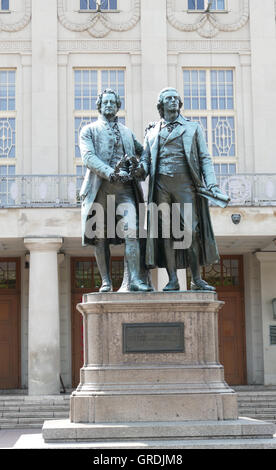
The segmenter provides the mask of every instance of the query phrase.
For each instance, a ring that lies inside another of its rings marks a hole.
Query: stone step
[[[0,421],[0,430],[9,429],[7,430],[16,429],[41,429],[42,426],[41,423],[35,423],[25,424],[19,423],[21,424],[15,423],[13,423],[12,427],[10,423],[7,424],[3,423],[3,425]]]
[[[50,411],[44,412],[36,411],[32,411],[28,413],[26,412],[19,412],[21,413],[15,412],[0,413],[0,418],[9,418],[26,417],[33,418],[37,417],[41,418],[48,419],[48,417],[68,417],[69,415],[69,410],[68,412],[60,411]]]
[[[243,413],[255,411],[258,413],[265,413],[263,414],[270,413],[268,414],[276,413],[276,407],[258,407],[254,406],[254,407],[245,406],[243,407],[239,407],[239,411],[243,412]]]
[[[209,421],[163,422],[157,423],[153,422],[127,423],[105,423],[89,424],[81,423],[75,424],[68,421],[45,421],[42,430],[42,436],[45,444],[56,446],[70,445],[70,441],[78,445],[82,444],[99,449],[108,448],[150,448],[230,448],[235,448],[235,446],[242,446],[236,448],[253,448],[257,445],[262,449],[264,445],[276,449],[276,441],[273,437],[276,428],[275,424],[253,420],[249,420],[245,418],[231,421]]]
[[[21,405],[8,405],[4,407],[0,405],[0,413],[4,412],[15,411],[13,412],[26,411],[46,411],[44,412],[51,411],[65,411],[69,410],[69,404],[67,405],[51,405],[53,406],[48,405],[42,406],[44,405],[25,405],[19,404]]]
[[[239,402],[248,401],[276,401],[276,396],[272,396],[270,395],[266,396],[262,395],[263,396],[249,396],[251,397],[245,396],[238,396],[237,398]]]

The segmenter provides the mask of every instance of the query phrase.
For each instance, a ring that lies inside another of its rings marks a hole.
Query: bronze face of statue
[[[146,282],[140,255],[141,243],[137,236],[138,214],[138,204],[143,202],[143,194],[139,183],[132,177],[130,169],[131,157],[135,159],[141,155],[143,148],[131,131],[118,121],[117,113],[121,105],[119,96],[112,89],[106,89],[98,98],[97,103],[99,114],[98,120],[84,127],[80,135],[80,149],[83,162],[87,169],[85,177],[80,194],[83,198],[82,209],[82,235],[83,245],[93,245],[98,266],[102,280],[101,292],[108,292],[112,290],[112,282],[110,274],[110,243],[125,243],[125,266],[128,270],[129,276],[129,291],[148,291],[153,289]],[[111,239],[106,226],[111,222],[107,220],[108,212],[108,199],[111,195],[115,199],[115,210],[121,206],[131,207],[131,211],[117,212],[117,218],[124,216],[124,220],[128,227],[128,235],[124,238],[119,238],[116,233]],[[100,206],[103,210],[103,233],[101,237],[91,235],[88,222],[92,220],[93,209]]]
[[[172,88],[166,88],[160,92],[157,106],[161,119],[158,123],[151,124],[146,134],[143,154],[136,170],[136,175],[144,178],[149,174],[149,189],[148,204],[154,203],[158,206],[165,204],[171,207],[175,204],[180,208],[179,220],[182,228],[186,225],[191,235],[191,244],[183,249],[175,249],[175,240],[172,235],[154,238],[149,236],[156,221],[148,212],[148,234],[146,250],[146,264],[148,268],[165,267],[170,280],[164,290],[169,291],[179,290],[179,284],[177,276],[177,269],[190,267],[192,276],[191,289],[196,290],[216,290],[201,278],[200,266],[212,264],[218,262],[219,256],[210,218],[208,203],[208,198],[222,207],[226,206],[229,200],[227,196],[221,193],[218,187],[212,163],[200,125],[187,119],[180,114],[182,101],[176,89]],[[192,218],[185,217],[185,207],[190,207]],[[158,220],[158,226],[165,221]],[[159,226],[157,233],[161,233]]]

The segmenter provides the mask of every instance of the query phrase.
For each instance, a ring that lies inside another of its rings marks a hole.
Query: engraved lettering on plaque
[[[123,324],[123,353],[177,353],[184,352],[184,323],[139,323],[135,324]]]

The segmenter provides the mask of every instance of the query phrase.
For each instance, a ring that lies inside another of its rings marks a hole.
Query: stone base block
[[[237,415],[237,405],[236,394],[232,393],[197,392],[183,393],[183,390],[178,393],[166,393],[163,389],[163,392],[147,393],[133,394],[91,395],[79,394],[71,396],[70,407],[70,418],[72,422],[77,423],[81,422],[86,423],[97,423],[112,422],[116,423],[125,422],[130,422],[170,421],[175,422],[189,420],[227,420],[236,419]]]
[[[89,442],[90,448],[98,449],[109,448],[117,449],[163,448],[276,448],[276,439],[272,437],[276,429],[275,424],[246,418],[240,418],[236,420],[222,421],[196,421],[174,422],[108,423],[89,424],[79,423],[72,423],[68,420],[51,421],[45,421],[42,431],[43,438],[45,443],[61,444],[66,443],[84,444]]]

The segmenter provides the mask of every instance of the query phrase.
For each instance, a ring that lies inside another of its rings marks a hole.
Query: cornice
[[[140,0],[132,0],[132,7],[129,11],[129,17],[127,21],[119,22],[114,21],[114,14],[111,14],[99,12],[93,12],[89,14],[89,18],[84,22],[78,23],[71,21],[66,14],[64,8],[64,0],[58,0],[58,18],[61,24],[68,30],[76,32],[82,32],[87,31],[92,36],[96,38],[101,38],[106,36],[111,31],[116,31],[118,32],[127,31],[133,28],[137,24],[140,19]],[[115,16],[120,18],[120,14]]]
[[[219,15],[213,12],[198,14],[198,21],[194,23],[185,23],[179,19],[174,7],[176,2],[173,0],[167,0],[167,18],[169,23],[175,28],[181,31],[190,32],[197,31],[200,36],[207,38],[211,38],[216,36],[219,31],[227,32],[231,32],[236,31],[242,28],[247,22],[249,18],[249,0],[240,0],[241,6],[240,17],[236,22],[227,24],[219,22]],[[194,15],[190,16],[194,19]]]
[[[25,11],[21,19],[18,21],[14,23],[6,23],[1,20],[0,21],[0,31],[9,32],[17,32],[25,28],[29,23],[31,19],[31,12],[32,14],[31,7],[31,0],[25,0]]]

